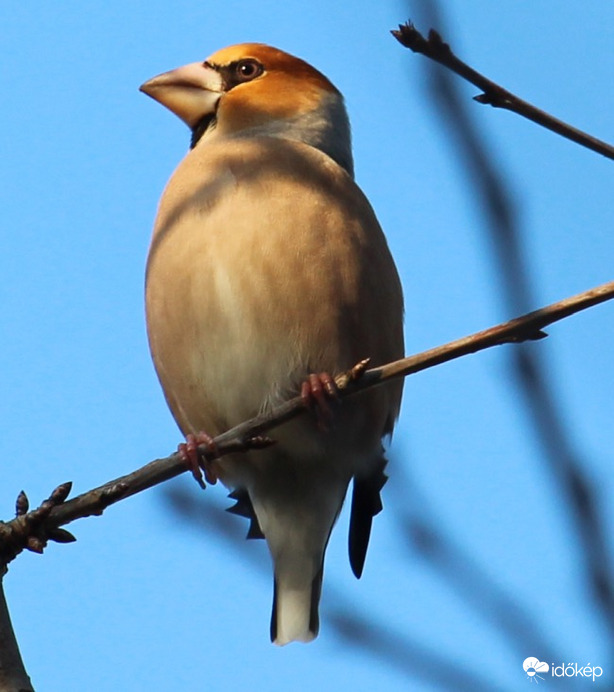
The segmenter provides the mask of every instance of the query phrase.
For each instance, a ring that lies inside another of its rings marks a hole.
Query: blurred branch
[[[80,518],[101,514],[110,505],[185,472],[188,468],[178,453],[153,461],[139,469],[67,501],[71,486],[67,484],[60,485],[39,508],[28,512],[28,500],[23,491],[18,499],[17,517],[9,522],[0,522],[0,565],[6,565],[24,549],[42,552],[48,540],[67,542],[74,540],[73,536],[59,527]],[[451,360],[498,345],[542,338],[546,335],[540,330],[546,326],[597,304],[614,298],[614,281],[603,285],[488,329],[421,353],[365,371],[367,360],[337,378],[340,399],[394,378],[403,377]],[[214,438],[214,454],[207,446],[199,449],[210,460],[263,445],[262,434],[309,410],[300,395],[280,405],[270,412],[246,421]]]
[[[389,493],[394,501],[393,509],[396,517],[403,547],[426,562],[463,604],[472,608],[474,612],[490,624],[497,635],[505,637],[514,649],[519,661],[527,650],[539,651],[544,660],[554,660],[555,655],[542,631],[542,626],[535,614],[516,597],[457,540],[443,530],[427,500],[406,472],[411,466],[403,454],[404,464],[395,464],[391,457],[389,466],[394,469],[394,482],[390,484]]]
[[[354,603],[346,603],[342,610],[339,605],[343,606],[343,596],[339,595],[336,609],[329,616],[337,632],[347,643],[369,655],[396,668],[407,676],[422,678],[431,687],[458,692],[504,692],[507,688],[495,683],[491,678],[472,671],[452,658],[424,645],[419,639],[409,637],[406,633],[393,629],[389,622],[378,622],[371,618],[362,617],[357,611]]]
[[[411,678],[418,678],[433,687],[445,690],[480,692],[505,692],[505,688],[494,685],[491,680],[483,678],[481,673],[471,671],[467,665],[420,641],[420,633],[412,635],[405,631],[394,630],[390,621],[384,622],[364,613],[360,605],[348,598],[346,593],[329,582],[324,591],[322,609],[326,612],[327,624],[340,638],[381,663],[385,663]],[[167,486],[163,496],[169,509],[184,522],[185,528],[198,530],[200,536],[214,536],[216,541],[222,540],[225,547],[231,546],[240,558],[248,561],[253,568],[260,568],[270,575],[270,566],[263,551],[246,551],[244,532],[236,520],[211,502],[203,502],[202,495],[183,487]]]
[[[474,85],[483,90],[483,94],[473,97],[477,102],[512,111],[566,138],[609,158],[614,160],[614,147],[568,124],[533,106],[484,76],[459,59],[437,31],[431,28],[426,39],[410,21],[391,32],[402,45],[443,65]]]
[[[521,346],[510,353],[511,363],[518,388],[525,400],[530,422],[541,446],[544,459],[555,481],[565,507],[569,509],[571,523],[577,534],[586,581],[595,604],[595,613],[607,623],[610,646],[614,649],[614,581],[605,525],[599,509],[597,489],[585,473],[585,462],[574,446],[569,428],[564,421],[540,350],[529,350]],[[500,278],[508,309],[520,313],[534,302],[515,209],[500,163],[489,152],[484,135],[477,126],[457,86],[458,80],[453,79],[449,71],[431,69],[431,86],[437,108],[471,175],[471,197],[481,205],[496,254],[496,275]],[[442,26],[442,18],[437,0],[424,2],[430,25]],[[438,36],[434,42],[442,43]]]

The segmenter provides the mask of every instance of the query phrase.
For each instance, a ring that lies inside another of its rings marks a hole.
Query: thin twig
[[[458,58],[436,30],[431,29],[426,39],[410,21],[391,32],[402,45],[443,65],[484,91],[473,99],[477,102],[512,111],[566,138],[609,158],[614,160],[614,147],[552,116],[520,98],[484,76]]]
[[[613,281],[491,328],[409,357],[361,373],[365,364],[359,364],[350,375],[344,374],[338,378],[341,397],[349,396],[394,378],[403,377],[451,360],[498,345],[537,339],[546,336],[541,330],[546,326],[587,308],[614,298],[614,281]],[[155,460],[135,471],[87,492],[69,501],[63,501],[66,485],[60,487],[45,504],[45,511],[24,512],[25,498],[20,498],[18,516],[10,522],[0,522],[0,559],[7,563],[24,549],[31,548],[27,527],[34,526],[33,533],[37,539],[36,552],[41,552],[47,539],[63,541],[54,530],[79,518],[101,514],[111,504],[177,476],[186,471],[185,461],[176,453],[164,458]],[[269,412],[242,423],[214,438],[216,458],[262,445],[262,434],[307,411],[302,397],[295,397]],[[202,452],[207,455],[207,449],[203,447]]]
[[[382,381],[393,377],[406,376],[462,356],[504,343],[514,343],[542,338],[546,335],[541,331],[544,327],[585,309],[614,298],[614,280],[592,289],[568,298],[491,328],[407,358],[367,371],[364,376],[373,377],[377,372]]]

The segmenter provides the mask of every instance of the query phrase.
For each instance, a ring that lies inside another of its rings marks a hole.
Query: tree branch
[[[402,45],[443,65],[484,91],[473,99],[477,102],[512,111],[566,138],[609,158],[614,160],[614,146],[598,139],[558,119],[526,102],[478,72],[458,58],[436,30],[431,29],[425,39],[410,21],[391,32]]]
[[[17,506],[17,517],[9,522],[0,522],[0,564],[6,565],[24,549],[42,552],[48,540],[67,542],[74,540],[72,535],[58,527],[87,516],[101,515],[106,508],[114,503],[179,475],[187,470],[184,462],[177,453],[165,458],[155,460],[135,471],[65,502],[71,484],[60,485],[39,508],[29,512],[25,495],[21,492]],[[488,329],[406,358],[365,371],[367,360],[337,378],[340,398],[346,397],[394,378],[404,377],[451,360],[498,345],[540,339],[546,336],[541,330],[546,326],[590,307],[614,298],[614,280],[595,288]],[[261,436],[266,432],[307,411],[301,397],[296,397],[276,407],[273,411],[244,422],[225,432],[215,438],[215,458],[265,445],[271,441]],[[212,456],[210,450],[202,448],[203,454]]]
[[[4,594],[2,574],[0,578],[0,692],[33,692],[33,688],[24,666],[14,633]]]
[[[67,501],[71,483],[62,484],[36,509],[29,511],[28,499],[23,491],[18,495],[15,520],[0,523],[0,692],[31,692],[32,688],[19,652],[2,589],[2,577],[6,572],[8,563],[25,549],[42,553],[48,541],[67,542],[75,540],[69,532],[58,527],[80,518],[101,514],[111,504],[179,475],[187,470],[184,460],[176,453],[166,458],[156,460],[137,470]],[[454,359],[501,344],[540,339],[546,336],[542,328],[587,308],[614,298],[613,281],[491,328],[409,357],[366,371],[368,361],[363,361],[347,372],[337,377],[340,398],[349,396],[393,378],[403,377]],[[295,397],[266,414],[244,422],[215,438],[216,459],[226,454],[263,446],[270,443],[262,434],[307,411],[302,397]],[[210,450],[203,448],[202,453],[211,455]]]

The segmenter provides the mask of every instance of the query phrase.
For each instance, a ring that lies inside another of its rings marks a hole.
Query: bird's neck
[[[349,120],[342,100],[337,93],[323,97],[317,109],[288,118],[272,120],[231,132],[225,131],[223,125],[216,121],[203,123],[203,128],[193,129],[192,147],[196,146],[200,141],[204,142],[223,137],[248,137],[259,136],[278,137],[302,142],[323,152],[348,172],[349,176],[354,177],[353,160],[351,149],[351,137]]]

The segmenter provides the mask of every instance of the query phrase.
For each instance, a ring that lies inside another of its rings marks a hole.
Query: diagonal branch
[[[443,65],[479,88],[484,92],[474,98],[477,102],[512,111],[560,135],[609,158],[614,160],[614,146],[598,139],[558,119],[528,103],[487,78],[459,59],[452,51],[449,44],[445,43],[438,32],[431,28],[426,39],[410,21],[391,32],[402,45]]]
[[[114,503],[179,475],[187,470],[184,462],[177,453],[165,458],[155,460],[133,472],[80,495],[72,500],[64,501],[70,489],[68,484],[60,485],[39,508],[28,513],[26,496],[21,494],[18,503],[18,517],[8,522],[0,522],[0,566],[7,564],[25,548],[41,553],[48,539],[66,543],[73,538],[68,532],[58,532],[58,527],[87,516],[101,515],[106,508]],[[546,326],[590,307],[614,298],[614,280],[600,286],[488,329],[406,358],[367,370],[365,361],[337,378],[340,397],[346,397],[394,378],[404,377],[457,358],[498,345],[538,339],[546,336],[541,330]],[[261,437],[264,433],[307,411],[306,407],[301,397],[295,397],[269,412],[242,423],[214,438],[217,457],[259,447],[267,442]],[[203,454],[209,453],[204,447]]]
[[[0,645],[0,689],[28,691],[32,689],[21,659],[1,588],[8,563],[25,549],[41,553],[48,541],[67,542],[74,540],[72,534],[58,527],[80,518],[101,514],[111,504],[179,475],[188,469],[178,453],[165,458],[156,460],[133,472],[67,501],[71,483],[63,483],[36,509],[29,511],[27,496],[22,491],[17,499],[15,520],[0,523]],[[364,361],[337,378],[340,397],[349,396],[393,378],[403,377],[451,360],[497,345],[539,339],[546,336],[541,330],[546,326],[587,308],[614,298],[614,281],[590,290],[502,324],[410,357],[365,371],[368,361]],[[261,434],[307,411],[302,397],[296,397],[268,413],[245,422],[215,438],[216,457],[261,446],[269,441]]]

